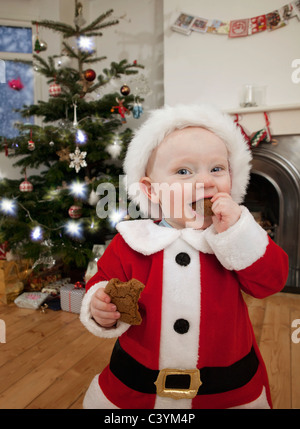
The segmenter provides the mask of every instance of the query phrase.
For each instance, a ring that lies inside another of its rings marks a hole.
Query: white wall
[[[171,30],[171,26],[182,11],[205,18],[228,20],[251,17],[270,12],[286,4],[284,0],[254,0],[250,1],[242,0],[164,0],[165,31],[164,42],[164,50],[165,54],[164,67],[165,102],[171,105],[181,102],[212,102],[221,108],[228,109],[239,106],[239,91],[243,84],[267,85],[265,102],[269,105],[300,102],[300,84],[293,83],[291,79],[292,69],[291,64],[294,58],[299,58],[300,23],[296,17],[290,19],[287,26],[270,32],[266,31],[258,34],[240,38],[230,38],[226,35],[206,34],[192,32],[191,36],[182,35]]]

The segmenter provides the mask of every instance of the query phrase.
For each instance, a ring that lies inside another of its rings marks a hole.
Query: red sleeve
[[[264,298],[270,295],[278,292],[282,290],[286,283],[289,271],[288,262],[288,255],[275,243],[269,238],[269,242],[264,255],[250,266],[242,270],[236,271],[236,273],[242,286],[242,290],[248,294],[258,298]]]
[[[109,280],[112,278],[117,278],[124,282],[130,279],[127,277],[119,255],[122,254],[122,248],[125,244],[119,233],[113,239],[107,248],[102,256],[97,263],[98,270],[96,274],[87,282],[86,287],[86,291],[88,291],[90,287],[99,282]]]

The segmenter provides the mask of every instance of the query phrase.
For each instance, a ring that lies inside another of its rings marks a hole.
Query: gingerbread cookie
[[[111,297],[111,302],[116,305],[117,309],[121,315],[120,320],[131,325],[140,325],[142,321],[142,318],[139,312],[138,302],[141,293],[144,288],[144,284],[134,278],[127,282],[121,282],[119,279],[113,278],[108,283],[105,288],[105,292]]]
[[[192,206],[193,210],[195,210],[198,214],[206,216],[211,216],[214,214],[211,208],[212,207],[212,203],[210,199],[211,198],[205,198],[203,199],[193,203]]]

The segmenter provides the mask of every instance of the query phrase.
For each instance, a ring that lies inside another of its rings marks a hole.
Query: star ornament
[[[78,173],[80,171],[81,167],[86,167],[87,165],[85,158],[87,154],[87,152],[85,151],[81,152],[79,148],[77,146],[74,153],[70,153],[69,156],[71,160],[71,163],[69,164],[69,168],[75,168],[76,173]]]

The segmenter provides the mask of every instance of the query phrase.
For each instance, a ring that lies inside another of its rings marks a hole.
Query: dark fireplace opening
[[[252,173],[250,177],[250,181],[244,203],[256,220],[267,232],[272,239],[277,243],[277,231],[279,223],[279,197],[277,191],[270,181],[261,175]]]

